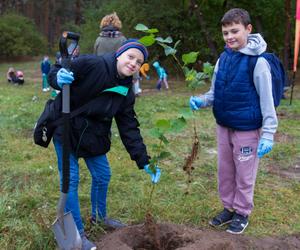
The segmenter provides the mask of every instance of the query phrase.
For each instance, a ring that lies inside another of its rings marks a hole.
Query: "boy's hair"
[[[122,23],[119,18],[117,14],[115,13],[117,12],[112,12],[114,13],[109,14],[102,18],[101,22],[100,23],[100,27],[101,29],[106,26],[110,26],[109,25],[114,27],[118,29],[119,31],[122,27]]]
[[[240,8],[233,8],[226,12],[221,20],[221,24],[222,26],[226,26],[234,23],[238,24],[239,23],[243,24],[245,27],[251,23],[250,15],[249,15],[248,11],[245,10]]]

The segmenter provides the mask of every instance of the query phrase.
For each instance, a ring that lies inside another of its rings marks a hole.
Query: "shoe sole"
[[[228,220],[230,221],[227,221],[223,223],[218,225],[214,225],[211,220],[210,222],[209,220],[209,225],[211,225],[211,226],[216,228],[221,227],[228,224],[232,222],[232,220]]]
[[[249,223],[248,221],[247,223],[243,229],[243,230],[239,232],[235,232],[228,229],[225,231],[229,233],[239,235],[237,234],[242,234],[247,227]]]

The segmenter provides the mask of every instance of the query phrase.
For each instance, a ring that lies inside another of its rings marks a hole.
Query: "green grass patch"
[[[7,83],[5,77],[0,80],[0,205],[0,246],[4,249],[55,249],[55,239],[50,227],[56,216],[56,207],[59,196],[59,181],[54,150],[52,143],[47,150],[37,146],[32,141],[32,129],[50,94],[41,92],[41,76],[39,70],[39,61],[12,65],[25,72],[25,86],[15,86]],[[170,157],[159,164],[163,172],[160,183],[156,186],[152,202],[153,212],[158,221],[192,225],[204,228],[208,227],[208,220],[223,207],[218,199],[216,165],[217,160],[215,124],[211,109],[197,111],[195,117],[201,145],[199,156],[194,165],[195,167],[189,195],[185,195],[186,186],[186,176],[182,169],[186,157],[190,152],[193,141],[192,120],[188,120],[188,125],[180,134],[168,134]],[[255,192],[255,205],[246,234],[255,236],[291,234],[300,231],[299,204],[300,183],[292,179],[283,178],[268,172],[267,166],[271,164],[281,169],[288,169],[300,163],[300,107],[299,94],[296,87],[293,106],[288,105],[288,99],[278,108],[280,125],[278,129],[279,139],[276,143],[273,151],[261,161]],[[115,123],[112,129],[112,147],[108,155],[112,170],[112,177],[109,189],[108,202],[108,215],[130,224],[143,223],[149,200],[151,186],[149,176],[138,170],[135,164],[130,158],[121,142]],[[149,82],[142,82],[142,88],[151,90],[136,100],[136,112],[141,125],[141,132],[147,146],[157,142],[150,135],[150,130],[158,119],[176,118],[182,109],[188,108],[188,100],[192,92],[188,91],[184,82],[169,80],[171,91],[155,92],[155,79]],[[87,221],[90,211],[90,190],[91,178],[84,161],[80,160],[80,187],[79,191],[83,220]],[[5,76],[7,70],[10,64],[0,64],[0,75]],[[88,231],[94,238],[102,229],[93,230],[87,227]],[[201,91],[207,90],[209,86],[205,86]],[[148,152],[153,153],[150,146]]]

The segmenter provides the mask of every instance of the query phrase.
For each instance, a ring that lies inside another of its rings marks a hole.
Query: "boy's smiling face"
[[[222,30],[223,38],[227,46],[228,47],[234,50],[238,50],[246,46],[247,44],[248,35],[252,32],[252,26],[253,25],[249,24],[245,27],[243,24],[239,23],[233,23],[225,26],[222,26]]]
[[[122,77],[126,77],[131,76],[140,70],[141,65],[142,65],[144,60],[144,56],[142,52],[138,49],[134,48],[130,48],[124,52],[118,57],[117,58],[117,68],[118,74]]]

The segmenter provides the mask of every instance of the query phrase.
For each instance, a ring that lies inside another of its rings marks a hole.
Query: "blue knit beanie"
[[[143,44],[138,41],[138,39],[127,39],[122,45],[116,52],[116,58],[118,57],[127,50],[131,48],[133,48],[137,49],[141,51],[144,57],[144,61],[146,61],[148,57],[148,52],[146,48]]]

